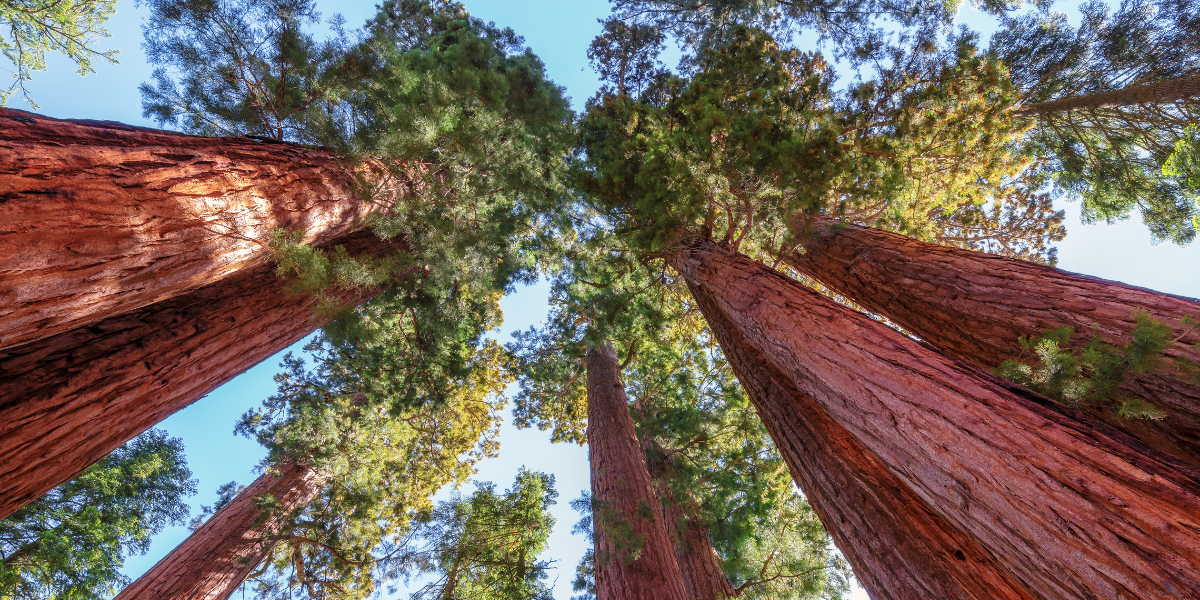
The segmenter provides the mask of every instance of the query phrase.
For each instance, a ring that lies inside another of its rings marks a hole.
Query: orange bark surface
[[[106,122],[58,120],[19,111],[0,109],[0,349],[35,341],[187,293],[243,271],[267,264],[271,257],[264,244],[275,227],[302,231],[306,242],[321,244],[352,232],[371,208],[351,191],[351,178],[328,151],[289,144],[260,142],[245,138],[206,138]]]
[[[775,369],[801,391],[930,510],[986,552],[1007,575],[1041,598],[1176,598],[1200,595],[1200,470],[1153,449],[1115,429],[944,356],[859,313],[842,306],[771,269],[708,241],[692,240],[669,258],[673,267],[709,296],[714,309]]]

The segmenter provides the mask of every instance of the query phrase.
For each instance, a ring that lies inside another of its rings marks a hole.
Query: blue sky
[[[275,390],[270,377],[276,372],[281,353],[250,370],[159,425],[185,442],[189,464],[199,482],[199,494],[189,500],[194,509],[214,501],[216,487],[228,481],[250,482],[263,452],[254,442],[231,435],[235,419]],[[151,77],[141,49],[140,25],[147,10],[135,8],[133,0],[119,0],[117,15],[110,21],[108,46],[121,49],[120,65],[97,65],[97,73],[82,78],[74,74],[73,65],[60,57],[50,57],[48,72],[37,73],[29,88],[41,107],[36,111],[53,117],[100,119],[155,126],[143,119],[137,86]],[[1200,297],[1200,280],[1193,270],[1200,261],[1200,247],[1150,246],[1148,235],[1136,218],[1113,225],[1081,226],[1077,204],[1062,203],[1067,212],[1068,237],[1060,246],[1060,267],[1067,270],[1185,296]],[[606,0],[467,0],[474,15],[515,29],[544,61],[552,78],[565,87],[578,109],[599,85],[587,64],[586,47],[599,30],[597,20],[609,12]],[[585,548],[585,540],[569,533],[578,516],[567,504],[589,485],[586,449],[576,446],[550,444],[546,435],[536,430],[519,431],[507,423],[501,434],[501,457],[482,462],[477,477],[507,488],[521,465],[556,475],[560,496],[549,556],[557,561],[556,598],[569,599],[574,567]],[[523,289],[503,301],[505,324],[494,336],[507,342],[511,331],[539,324],[546,314],[548,285],[544,282]],[[147,556],[129,558],[124,571],[134,578],[186,537],[185,528],[170,528],[155,539]],[[374,13],[373,0],[317,1],[327,17],[339,11],[351,26],[358,26]],[[985,21],[975,12],[965,8],[962,18],[977,28]],[[16,97],[9,107],[29,108]]]

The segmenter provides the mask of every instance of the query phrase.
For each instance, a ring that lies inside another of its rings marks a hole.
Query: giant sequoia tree
[[[1082,336],[1097,338],[1118,348],[1133,344],[1139,333],[1139,313],[1160,321],[1167,329],[1163,360],[1152,361],[1142,373],[1130,373],[1114,383],[1119,387],[1100,396],[1081,396],[1073,403],[1091,414],[1157,448],[1200,466],[1200,416],[1200,382],[1195,379],[1195,365],[1200,364],[1194,320],[1200,313],[1200,302],[1083,276],[1017,260],[929,244],[884,231],[842,224],[817,216],[798,223],[796,229],[807,232],[804,252],[789,255],[788,264],[870,311],[882,315],[949,355],[988,369],[998,368],[1005,360],[1026,359],[1031,352],[1020,344],[1021,337],[1033,339],[1054,328],[1071,327]],[[1162,412],[1156,422],[1121,417],[1122,407],[1146,402]]]
[[[1195,188],[1186,180],[1164,173],[1162,168],[1189,126],[1197,122],[1200,99],[1200,7],[1192,0],[1125,0],[1113,11],[1105,2],[1091,1],[1081,5],[1082,21],[1072,28],[1063,13],[1031,14],[1006,20],[992,39],[990,52],[1008,65],[1014,85],[1022,92],[1017,114],[1033,117],[1035,127],[1028,137],[1033,151],[1052,160],[1056,185],[1082,201],[1085,222],[1122,220],[1137,210],[1155,240],[1186,244],[1194,238]]]
[[[183,81],[206,80],[200,65],[168,60],[195,50],[186,44],[213,30],[245,32],[261,49],[290,40],[298,46],[285,56],[253,57],[278,73],[337,61],[336,50],[356,57],[353,72],[338,72],[311,105],[283,116],[288,136],[334,143],[337,154],[295,146],[38,121],[20,126],[68,129],[113,152],[153,156],[153,142],[223,147],[244,163],[219,154],[169,154],[166,181],[146,173],[151,191],[135,206],[142,183],[120,180],[120,170],[152,166],[137,160],[95,179],[68,177],[49,186],[69,196],[60,205],[27,194],[5,204],[21,233],[5,239],[34,241],[40,228],[77,209],[70,193],[91,189],[110,192],[130,210],[150,208],[159,218],[135,220],[145,235],[128,237],[128,213],[111,220],[98,208],[94,244],[67,263],[75,276],[48,266],[30,242],[12,252],[13,270],[28,277],[48,272],[46,284],[20,288],[42,294],[48,301],[14,304],[14,342],[39,340],[8,351],[6,363],[14,368],[7,389],[18,422],[54,423],[76,446],[49,472],[40,448],[54,440],[28,428],[4,439],[31,455],[6,482],[6,512],[61,482],[124,441],[337,314],[377,293],[417,303],[435,301],[430,282],[498,292],[528,277],[543,230],[540,213],[558,194],[563,121],[568,113],[560,90],[545,79],[540,63],[511,31],[494,29],[467,17],[459,4],[404,2],[390,5],[371,26],[373,45],[310,47],[293,28],[292,13],[264,10],[223,13],[223,5],[188,5],[182,14],[159,6],[151,28],[158,58],[182,70]],[[228,93],[219,105],[172,104],[190,130],[218,117],[229,131],[259,131],[256,111],[258,96]],[[101,396],[119,393],[100,415],[120,415],[140,408],[135,401],[151,396],[154,407],[99,436],[81,435]],[[291,281],[290,291],[308,293],[313,300],[293,299],[274,291],[264,268],[270,258]],[[203,372],[170,390],[150,356],[175,373]],[[367,224],[385,242],[351,244],[344,234]],[[77,152],[27,132],[17,139],[42,145],[61,159]],[[169,71],[147,93],[150,102],[173,89]],[[36,189],[38,177],[16,174],[13,189]],[[285,79],[277,83],[300,94],[316,83]],[[364,83],[362,52],[373,57],[370,86]],[[364,86],[349,99],[331,94],[352,84]],[[94,286],[79,281],[78,271],[96,269]],[[163,345],[128,348],[131,339]],[[237,179],[236,172],[247,172],[264,181]],[[108,360],[103,370],[86,356]],[[248,41],[225,48],[236,55]],[[262,207],[264,195],[279,205]],[[212,281],[231,274],[228,285]],[[39,401],[17,406],[16,398]],[[68,244],[50,244],[69,254]],[[313,245],[314,239],[342,243]]]
[[[753,31],[718,48],[704,51],[696,61],[702,70],[658,98],[609,93],[593,102],[583,124],[584,146],[588,153],[581,180],[593,207],[609,218],[632,252],[665,257],[712,310],[705,313],[713,327],[732,328],[777,375],[760,384],[760,412],[784,453],[794,452],[801,431],[821,430],[859,460],[848,472],[875,475],[861,488],[878,498],[882,487],[908,496],[910,530],[922,531],[922,536],[893,535],[877,522],[856,533],[874,538],[865,547],[888,547],[886,553],[846,551],[856,568],[867,573],[876,593],[911,598],[946,585],[976,597],[1086,597],[1139,587],[1138,595],[1168,597],[1170,586],[1196,586],[1197,567],[1186,558],[1168,575],[1160,564],[1123,558],[1116,563],[1118,585],[1093,567],[1105,558],[1079,559],[1098,544],[1104,557],[1133,537],[1143,540],[1125,548],[1131,552],[1163,533],[1155,521],[1141,521],[1141,509],[1114,511],[1106,495],[1084,495],[1040,478],[1033,466],[1044,460],[1085,476],[1094,486],[1131,496],[1158,495],[1154,507],[1186,520],[1182,507],[1195,492],[1195,470],[1166,456],[1145,453],[1145,447],[1114,430],[1003,385],[982,373],[946,359],[736,253],[739,248],[771,261],[780,245],[770,223],[791,207],[843,198],[816,183],[871,176],[837,159],[827,136],[811,135],[760,146],[773,132],[768,114],[819,115],[799,96],[790,96],[789,53]],[[1059,519],[1068,512],[1082,523],[1071,530],[1107,533],[1099,524],[1122,523],[1110,539],[1072,541]],[[1111,459],[1173,482],[1155,491],[1108,467]],[[719,161],[676,166],[668,160],[702,155],[691,146],[698,140],[718,140]],[[1018,480],[1038,507],[1010,505],[1002,489]],[[789,412],[764,398],[809,402],[806,419],[780,418]],[[1195,557],[1196,540],[1187,535],[1166,543],[1160,551]],[[1017,511],[1023,515],[1011,538],[986,525]],[[913,575],[903,579],[888,577],[882,565],[891,559]],[[808,150],[829,161],[797,162],[794,152]],[[797,456],[791,462],[800,484],[807,483]],[[976,473],[959,486],[950,471]],[[986,136],[980,139],[1003,145],[1014,137]],[[988,412],[975,418],[955,412],[971,408]],[[702,240],[674,246],[691,232]],[[773,55],[773,60],[745,60],[756,53]],[[936,464],[937,476],[916,466]],[[688,178],[697,171],[712,175],[704,180]],[[997,468],[1014,470],[992,481]],[[796,177],[781,177],[803,164]],[[934,548],[956,547],[948,555]],[[965,463],[949,455],[973,457]],[[1037,540],[1056,540],[1044,548]],[[1049,509],[1045,521],[1035,515]]]
[[[813,511],[793,487],[758,418],[754,416],[711,340],[704,333],[703,319],[687,299],[687,292],[656,261],[643,264],[605,243],[615,241],[604,229],[587,228],[553,284],[552,302],[555,306],[545,327],[519,333],[515,344],[522,387],[514,412],[518,425],[551,430],[554,441],[593,443],[591,423],[593,408],[587,386],[589,338],[603,334],[621,351],[619,370],[623,386],[633,400],[623,411],[632,413],[636,434],[657,503],[650,502],[655,518],[664,525],[689,598],[808,598],[841,595],[844,566],[828,553],[828,535],[813,517]],[[619,544],[628,534],[608,502],[597,500],[594,489],[587,519],[597,544]],[[604,552],[584,560],[605,561]],[[587,569],[600,574],[600,562]]]

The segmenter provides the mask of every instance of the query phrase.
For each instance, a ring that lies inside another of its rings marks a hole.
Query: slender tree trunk
[[[1200,99],[1200,73],[1141,85],[1131,86],[1122,89],[1066,98],[1034,104],[1022,107],[1015,112],[1019,116],[1036,116],[1080,110],[1090,110],[1128,106],[1142,104],[1164,104],[1193,99]]]
[[[648,469],[654,490],[659,500],[659,517],[663,522],[681,572],[687,596],[691,600],[722,600],[735,597],[736,592],[721,568],[721,562],[710,537],[707,527],[695,516],[694,503],[686,499],[677,498],[672,492],[668,482],[674,463],[670,458],[652,459],[663,454],[653,441],[644,440],[642,444],[647,460]]]
[[[105,122],[56,120],[20,111],[0,110],[0,349],[49,337],[191,291],[271,260],[264,244],[275,227],[303,231],[305,241],[319,245],[353,231],[370,209],[351,192],[350,177],[327,151],[290,144],[264,143],[244,138],[205,138]]]
[[[289,513],[304,508],[321,490],[324,480],[318,473],[305,466],[289,464],[279,467],[278,475],[265,474],[219,511],[153,567],[116,596],[116,600],[224,600],[232,594],[274,547],[280,521]],[[254,497],[268,494],[278,501],[279,511],[260,524],[256,524],[262,513],[253,504]]]
[[[830,418],[823,408],[810,396],[796,389],[793,383],[744,338],[702,287],[688,285],[726,356],[779,449],[796,483],[852,567],[856,578],[875,600],[1032,600],[1038,597],[1013,580],[987,551],[940,516],[844,428]]]
[[[658,503],[628,407],[628,402],[614,349],[607,344],[602,347],[590,349],[587,355],[588,424],[587,435],[591,468],[596,565],[596,587],[598,600],[687,600],[684,583],[662,520],[654,517]]]
[[[872,312],[884,316],[951,357],[992,369],[1023,354],[1019,336],[1037,337],[1049,329],[1070,325],[1082,336],[1096,335],[1117,346],[1132,342],[1137,312],[1145,312],[1170,327],[1175,342],[1166,349],[1168,363],[1148,374],[1130,374],[1120,387],[1123,393],[1148,400],[1167,414],[1162,421],[1122,419],[1107,406],[1083,405],[1081,409],[1163,451],[1200,467],[1200,379],[1176,367],[1176,361],[1200,365],[1200,330],[1184,323],[1185,316],[1200,319],[1200,302],[1076,274],[1033,263],[919,241],[882,230],[839,224],[818,216],[810,224],[796,223],[797,230],[813,232],[804,253],[787,256],[788,264]]]
[[[874,320],[839,305],[772,270],[710,242],[694,240],[669,257],[672,265],[693,285],[708,293],[714,305],[747,342],[815,403],[945,521],[978,543],[1014,581],[1021,581],[1037,598],[1180,598],[1200,594],[1200,470],[1150,448],[1123,433],[966,365],[950,360]]]
[[[325,321],[314,312],[316,302],[312,297],[284,295],[270,266],[264,266],[225,279],[197,291],[21,347],[0,351],[0,457],[0,519],[59,485],[148,428],[320,327]],[[380,254],[391,247],[368,233],[358,233],[339,240],[353,254]],[[357,304],[372,295],[367,293],[345,293],[342,299]]]

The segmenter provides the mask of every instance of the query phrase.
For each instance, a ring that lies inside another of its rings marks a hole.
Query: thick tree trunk
[[[723,351],[769,431],[796,482],[853,569],[856,578],[875,600],[1032,600],[1038,598],[1012,579],[990,553],[931,510],[925,502],[845,428],[835,422],[812,397],[796,389],[793,383],[742,337],[703,288],[688,284]]]
[[[1090,110],[1128,106],[1142,104],[1164,104],[1193,99],[1200,99],[1200,73],[1186,76],[1115,90],[1033,104],[1019,108],[1015,113],[1019,116],[1036,116],[1080,110]]]
[[[876,321],[837,304],[770,269],[709,242],[696,240],[681,248],[669,261],[690,283],[708,293],[715,307],[744,338],[843,429],[949,524],[977,542],[1016,581],[1022,582],[1037,598],[1176,598],[1200,595],[1200,470],[1159,452],[1114,429],[935,352]]]
[[[200,290],[21,347],[0,351],[0,457],[0,519],[65,481],[133,437],[325,324],[314,311],[316,302],[312,297],[284,295],[270,266],[264,266],[225,279]],[[391,247],[368,233],[358,233],[339,240],[351,253],[380,254]],[[365,300],[370,293],[346,293],[341,297],[352,304]]]
[[[1171,364],[1178,360],[1200,365],[1200,331],[1184,323],[1184,317],[1200,318],[1200,302],[1076,274],[1033,263],[919,241],[882,230],[839,224],[820,216],[807,224],[797,221],[797,231],[809,231],[816,236],[806,242],[806,252],[787,257],[790,265],[871,312],[884,316],[949,356],[989,369],[1022,355],[1019,336],[1037,337],[1047,330],[1065,325],[1073,327],[1080,336],[1099,336],[1117,346],[1129,343],[1136,327],[1135,313],[1144,311],[1171,328],[1173,342],[1166,351],[1168,363],[1153,372],[1127,377],[1120,391],[1146,400],[1167,413],[1162,422],[1119,418],[1109,406],[1083,405],[1081,409],[1163,451],[1200,467],[1200,380]]]
[[[652,458],[663,454],[662,450],[651,440],[642,440],[653,488],[659,500],[659,518],[663,521],[678,564],[689,600],[722,600],[735,597],[737,594],[721,568],[721,562],[710,537],[707,528],[695,515],[693,502],[685,498],[677,498],[671,489],[669,482],[674,462],[669,458]]]
[[[163,559],[117,595],[115,600],[223,600],[229,597],[266,556],[276,543],[271,537],[277,535],[280,521],[290,512],[303,508],[321,491],[324,480],[318,473],[305,466],[290,464],[279,467],[278,475],[264,474],[226,506],[222,508]],[[279,510],[264,522],[256,525],[261,513],[253,504],[254,497],[270,494],[278,501]]]
[[[264,143],[244,138],[204,138],[107,122],[61,121],[19,111],[0,109],[0,349],[52,336],[191,291],[271,260],[264,244],[273,228],[302,230],[307,241],[318,245],[351,232],[367,213],[370,204],[359,200],[350,189],[350,177],[328,152],[290,144]]]
[[[587,355],[588,439],[592,490],[596,564],[595,575],[598,600],[687,600],[684,583],[662,520],[655,517],[658,505],[642,450],[638,442],[615,352],[607,343],[604,347],[590,349]]]

